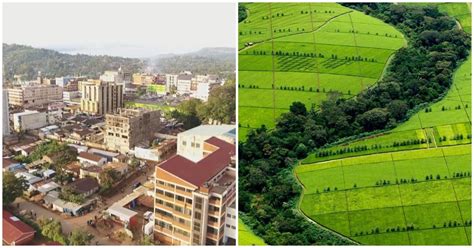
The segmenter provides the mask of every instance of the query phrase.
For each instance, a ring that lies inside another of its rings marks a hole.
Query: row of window
[[[188,193],[192,193],[192,190],[188,189],[185,189],[185,188],[178,185],[173,184],[168,182],[165,182],[161,180],[157,180],[158,184],[164,186],[171,187],[169,188],[174,188],[176,190]]]
[[[167,197],[172,198],[176,200],[184,203],[185,201],[188,204],[192,204],[192,199],[183,197],[183,196],[171,193],[171,192],[160,190],[162,189],[156,189],[156,193],[161,195],[165,195]]]
[[[169,208],[174,209],[175,211],[185,215],[191,216],[192,212],[190,209],[184,208],[180,206],[164,201],[160,200],[162,199],[157,199],[156,202],[159,205],[165,206]]]
[[[201,144],[196,142],[191,142],[191,147],[196,148],[200,148]],[[187,142],[186,141],[182,141],[182,145],[185,146],[187,145]]]
[[[185,219],[175,216],[172,215],[172,214],[157,208],[156,207],[156,212],[167,217],[172,219],[177,222],[183,225],[190,225],[190,221],[185,220]]]

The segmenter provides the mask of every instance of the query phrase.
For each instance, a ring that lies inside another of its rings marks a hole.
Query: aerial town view
[[[402,3],[284,3],[259,2],[238,4],[238,65],[239,207],[238,245],[471,245],[471,187],[472,102],[471,98],[471,3]]]
[[[235,245],[237,241],[236,176],[236,134],[235,37],[236,3],[199,4],[129,3],[114,4],[108,3],[4,3],[3,8],[3,89],[2,93],[3,157],[3,245]],[[98,18],[72,18],[70,14],[86,10],[89,16],[102,16]]]

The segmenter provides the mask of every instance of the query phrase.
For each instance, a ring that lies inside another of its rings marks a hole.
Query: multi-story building
[[[155,76],[151,74],[143,73],[134,73],[132,76],[133,80],[133,84],[140,85],[147,85],[152,84],[155,80]]]
[[[190,74],[179,74],[177,78],[177,93],[180,94],[187,94],[191,93],[191,87],[193,79],[193,76]]]
[[[40,106],[54,101],[58,101],[62,100],[62,88],[55,85],[29,85],[16,88],[8,89],[8,103],[11,105],[27,108],[31,107]]]
[[[81,111],[89,114],[98,115],[103,115],[107,113],[113,113],[119,108],[123,107],[123,85],[118,84],[109,82],[105,82],[98,80],[90,80],[88,81],[84,81],[80,83],[81,99]]]
[[[13,114],[13,122],[14,130],[18,132],[23,131],[31,130],[40,128],[45,126],[48,125],[48,119],[47,114],[48,113],[44,112],[33,111],[28,110],[23,112]]]
[[[235,145],[215,137],[211,137],[203,142],[203,159],[194,162],[181,155],[176,155],[157,166],[155,170],[155,200],[154,217],[155,223],[154,236],[161,244],[170,245],[222,245],[229,241],[231,237],[226,237],[225,227],[233,220],[227,217],[227,208],[235,206],[236,190],[236,171],[233,165],[235,161]]]
[[[8,136],[10,133],[10,124],[9,115],[8,96],[8,92],[7,90],[3,90],[3,130],[3,136]]]
[[[57,85],[64,88],[65,87],[68,85],[69,85],[70,82],[75,81],[75,78],[74,77],[66,76],[64,77],[58,77],[55,79],[56,85]]]
[[[176,90],[177,86],[178,75],[176,74],[167,74],[165,75],[166,81],[166,86],[167,92],[173,92],[171,91]]]
[[[143,143],[148,144],[154,138],[154,134],[160,130],[161,126],[160,120],[161,114],[159,110],[151,111],[140,109],[118,109],[116,114],[106,114],[105,133],[105,144],[108,149],[122,152],[123,153],[127,153],[132,148]]]
[[[202,125],[192,129],[182,132],[178,134],[177,149],[177,154],[183,156],[192,161],[197,161],[203,158],[204,146],[204,141],[212,137],[216,137],[220,139],[228,142],[234,144],[236,143],[235,129],[236,129],[234,125]]]

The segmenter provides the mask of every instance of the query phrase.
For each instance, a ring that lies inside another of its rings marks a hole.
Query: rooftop
[[[82,194],[82,193],[86,193],[99,187],[99,185],[96,179],[95,178],[87,177],[86,178],[78,179],[67,186],[71,187],[75,192]]]
[[[20,220],[9,212],[5,210],[3,210],[3,242],[7,244],[11,244],[17,241],[19,241],[25,238],[33,233],[35,233],[35,230],[30,226]]]
[[[225,168],[231,163],[231,158],[235,153],[235,146],[231,144],[214,137],[206,140],[206,142],[219,148],[199,161],[198,162],[194,162],[180,155],[175,155],[169,159],[160,164],[159,167],[164,170],[198,187],[203,185]]]
[[[235,129],[236,129],[235,125],[201,125],[183,132],[178,135],[194,135],[207,136],[211,136],[222,135],[228,133],[233,133],[235,136]]]
[[[81,158],[86,159],[92,161],[99,162],[102,158],[102,157],[91,153],[85,152],[80,152],[78,156],[78,158]]]

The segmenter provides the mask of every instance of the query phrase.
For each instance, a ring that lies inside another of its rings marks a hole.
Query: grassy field
[[[241,128],[239,138],[243,139],[248,129],[259,127],[263,124],[270,128],[274,127],[275,121],[282,113],[287,112],[292,102],[297,101],[304,102],[308,108],[312,106],[317,107],[330,91],[338,91],[345,97],[351,97],[376,82],[381,75],[390,56],[398,49],[406,44],[403,35],[394,28],[377,19],[334,3],[246,3],[249,15],[247,19],[239,24],[239,121]]]
[[[414,245],[454,244],[465,245],[470,244],[471,200],[471,144],[454,146],[369,155],[298,166],[294,172],[304,187],[304,193],[300,207],[305,214],[322,225],[364,244],[381,245],[409,244]]]
[[[240,246],[251,246],[255,245],[260,246],[266,245],[264,241],[259,237],[254,234],[245,224],[241,219],[239,219],[238,224],[238,233],[239,231],[238,244]]]

